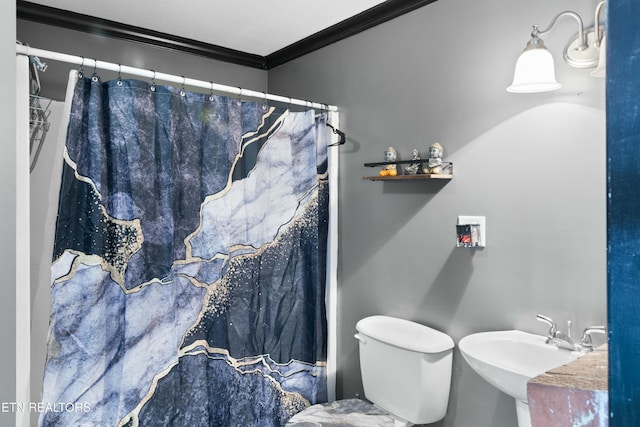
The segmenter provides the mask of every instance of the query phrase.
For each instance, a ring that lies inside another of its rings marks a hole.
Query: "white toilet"
[[[444,418],[447,410],[451,381],[453,341],[448,335],[426,326],[406,320],[378,315],[362,319],[355,325],[358,332],[355,336],[359,341],[360,365],[365,397],[375,405],[355,399],[344,400],[311,406],[293,417],[286,426],[304,425],[357,425],[362,427],[403,426],[434,423]]]

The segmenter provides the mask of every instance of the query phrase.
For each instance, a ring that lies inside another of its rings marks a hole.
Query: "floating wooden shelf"
[[[451,180],[453,177],[453,164],[450,162],[442,162],[443,169],[451,173],[429,174],[403,175],[399,174],[395,176],[367,176],[363,177],[364,180],[375,181],[400,181],[423,180],[429,180],[433,179],[440,180]],[[402,164],[411,164],[416,162],[412,160],[402,160],[404,161],[386,162],[365,163],[364,167],[374,167],[395,164],[397,165]]]
[[[373,181],[399,181],[422,180],[428,180],[432,179],[443,180],[449,180],[453,178],[453,174],[419,174],[415,175],[408,175],[386,176],[366,176],[362,179]]]

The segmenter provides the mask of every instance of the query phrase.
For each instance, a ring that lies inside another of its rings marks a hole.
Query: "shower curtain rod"
[[[148,78],[154,80],[160,80],[185,86],[196,87],[218,92],[233,94],[242,97],[249,97],[295,105],[330,111],[338,111],[336,106],[272,94],[199,80],[138,68],[123,65],[109,62],[40,49],[34,48],[24,45],[16,44],[16,53],[22,55],[31,56],[69,63],[84,67],[113,71],[126,74]]]

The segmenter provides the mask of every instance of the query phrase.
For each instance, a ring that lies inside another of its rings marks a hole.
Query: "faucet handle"
[[[584,329],[583,335],[581,339],[581,344],[582,348],[586,351],[593,351],[593,346],[591,334],[594,333],[606,334],[607,332],[605,326],[592,326]]]
[[[549,340],[555,338],[557,334],[557,327],[555,323],[550,317],[540,314],[536,315],[536,320],[543,322],[549,325],[550,327],[548,334],[547,341],[548,344]]]

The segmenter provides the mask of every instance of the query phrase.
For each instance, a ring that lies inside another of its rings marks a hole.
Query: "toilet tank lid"
[[[418,352],[425,353],[436,353],[448,350],[454,348],[454,343],[451,337],[444,333],[424,325],[407,320],[381,315],[375,315],[363,319],[356,323],[356,327],[357,331],[376,340],[399,347]]]

